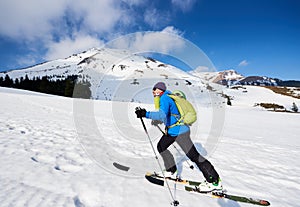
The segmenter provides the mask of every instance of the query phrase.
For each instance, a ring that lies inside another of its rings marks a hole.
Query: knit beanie
[[[164,82],[160,82],[156,83],[153,87],[153,89],[157,88],[163,91],[166,91],[166,86]]]

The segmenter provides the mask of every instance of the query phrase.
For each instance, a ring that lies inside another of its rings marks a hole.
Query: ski
[[[243,196],[232,195],[228,194],[223,191],[204,192],[200,191],[198,186],[202,183],[198,181],[186,180],[179,180],[174,178],[168,177],[167,176],[164,180],[164,177],[155,173],[148,173],[150,172],[146,173],[145,178],[150,182],[157,185],[164,186],[165,186],[165,179],[169,181],[179,183],[177,184],[182,184],[182,188],[178,188],[178,190],[184,190],[190,192],[198,193],[202,195],[207,196],[214,198],[223,198],[231,200],[238,202],[246,203],[263,206],[269,206],[270,202],[260,199],[256,199]]]
[[[232,200],[238,202],[248,203],[263,206],[269,206],[270,204],[271,203],[265,200],[260,199],[256,199],[248,197],[233,195],[231,195],[221,191],[211,192],[202,192],[196,187],[185,186],[185,190],[189,192],[194,192],[202,194],[211,194],[212,197],[220,198],[224,198]]]
[[[156,173],[151,173],[147,172],[145,176],[145,177],[149,182],[163,186],[164,186],[164,181],[164,177],[163,176]],[[202,182],[196,181],[182,179],[178,179],[169,177],[166,177],[165,179],[168,180],[181,184],[196,186],[199,186],[201,183]]]

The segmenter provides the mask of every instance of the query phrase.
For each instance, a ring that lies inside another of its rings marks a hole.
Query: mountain
[[[67,58],[46,62],[35,66],[20,70],[14,70],[0,73],[0,77],[4,80],[5,76],[9,76],[14,82],[22,80],[27,76],[29,80],[42,80],[51,82],[69,79],[73,82],[73,77],[77,78],[74,88],[76,92],[76,84],[82,82],[87,85],[90,91],[90,95],[92,99],[105,100],[130,101],[143,101],[138,98],[140,90],[147,87],[152,86],[154,82],[163,80],[167,82],[168,86],[174,89],[181,87],[205,87],[200,79],[173,66],[165,64],[154,59],[132,54],[129,51],[123,50],[104,48],[100,49],[94,48],[79,54],[75,54]],[[132,91],[131,97],[127,97],[123,95],[124,89]],[[42,88],[40,86],[36,88]]]
[[[280,82],[283,86],[284,81],[263,76],[248,76],[246,77],[238,73],[234,70],[227,70],[218,72],[210,73],[204,73],[202,72],[200,73],[196,71],[193,71],[190,73],[199,77],[203,78],[208,81],[219,84],[227,86],[228,84],[229,86],[236,85],[252,85],[273,86],[277,86]]]
[[[173,66],[163,63],[152,58],[137,55],[125,50],[105,48],[93,48],[78,54],[74,54],[68,58],[55,60],[43,63],[23,69],[0,72],[0,86],[12,87],[63,96],[104,100],[146,102],[151,103],[152,99],[151,95],[143,95],[146,89],[150,87],[157,81],[165,81],[171,90],[179,89],[185,91],[191,94],[196,91],[202,93],[218,88],[217,84],[228,86],[239,85],[286,86],[300,86],[300,81],[284,81],[267,77],[255,76],[250,76],[246,77],[238,73],[234,70],[228,70],[217,72],[200,72],[202,68],[187,72],[181,70]],[[131,91],[129,95],[125,90]]]
[[[263,76],[249,76],[242,79],[237,81],[238,82],[234,82],[234,84],[246,85],[250,85],[273,86],[277,86],[278,84],[278,79],[275,79]]]
[[[210,82],[217,83],[222,85],[226,85],[231,82],[235,82],[244,78],[244,76],[243,76],[235,71],[236,70],[228,70],[217,72],[204,72],[196,70],[194,70],[190,72],[191,74],[201,78]]]

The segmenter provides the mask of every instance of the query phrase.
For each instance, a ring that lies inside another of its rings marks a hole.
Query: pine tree
[[[0,77],[0,86],[4,86],[3,85],[4,80],[3,77]]]
[[[6,87],[12,87],[13,85],[13,81],[9,76],[7,73],[6,76],[5,75],[3,86]]]
[[[49,86],[48,85],[48,81],[46,76],[45,76],[43,77],[42,78],[42,79],[39,85],[39,89],[38,87],[39,92],[46,93],[48,93],[48,90],[47,90]]]
[[[23,79],[23,84],[22,85],[23,89],[28,90],[30,90],[30,81],[27,74],[26,75],[24,81]]]
[[[16,88],[19,88],[20,87],[20,83],[18,78],[16,78],[14,82],[14,86],[12,87]]]
[[[68,79],[66,79],[66,83],[64,84],[66,84],[64,94],[64,96],[68,97],[72,97],[73,96],[74,82],[72,80]]]

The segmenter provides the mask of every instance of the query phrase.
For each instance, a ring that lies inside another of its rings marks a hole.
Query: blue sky
[[[300,80],[300,1],[296,0],[172,0],[76,0],[29,0],[25,1],[11,0],[9,1],[0,1],[0,71],[25,67],[49,60],[66,57],[93,47],[100,47],[107,42],[126,34],[143,31],[169,32],[187,39],[201,49],[210,59],[218,70],[234,69],[244,75],[265,75],[276,78]],[[163,44],[165,48],[172,50],[173,42],[164,40]]]

